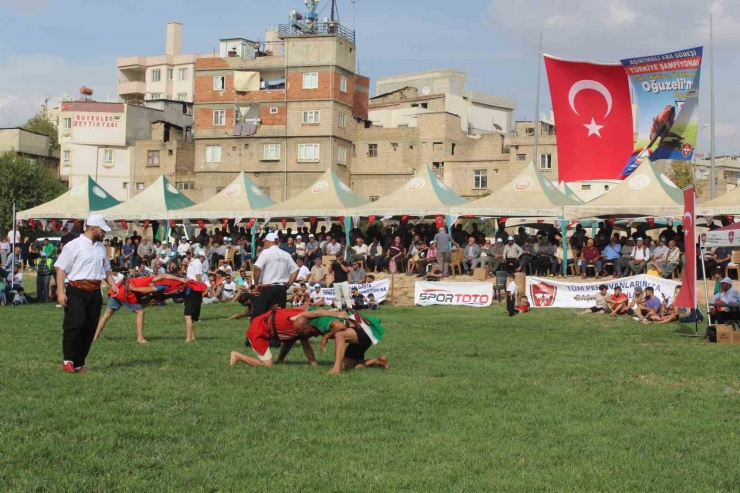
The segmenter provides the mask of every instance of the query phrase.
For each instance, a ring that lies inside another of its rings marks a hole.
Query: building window
[[[170,156],[173,156],[173,151],[172,149],[168,149],[167,153],[169,157]]]
[[[444,151],[444,143],[442,142],[434,142],[433,145],[433,151]]]
[[[526,134],[529,135],[534,135],[534,128],[527,128],[526,130]]]
[[[356,157],[356,146],[353,142],[351,149],[352,155],[352,157]]]
[[[151,150],[147,151],[147,166],[151,166],[158,167],[160,164],[160,151],[158,150]]]
[[[345,165],[347,161],[347,148],[345,147],[339,146],[338,149],[338,163],[341,164]]]
[[[340,112],[338,115],[338,126],[342,128],[345,128],[346,126],[346,114]]]
[[[590,191],[591,189],[591,185],[589,184],[582,184],[581,186],[581,190],[584,191]]]
[[[456,148],[456,144],[454,143],[452,143],[451,146],[451,155],[455,155]]]
[[[70,118],[64,118],[63,121],[63,129],[67,130],[72,128],[72,119]]]
[[[162,99],[162,93],[158,93],[154,92],[156,93],[151,93],[150,98],[152,100],[157,100]]]
[[[552,155],[550,154],[540,154],[540,169],[543,170],[548,170],[552,169]]]
[[[299,162],[318,162],[320,153],[320,144],[299,144],[299,148],[298,159]]]
[[[226,112],[225,110],[214,110],[213,113],[213,125],[216,126],[225,126],[225,122]]]
[[[225,88],[225,77],[223,76],[214,76],[213,79],[213,90],[224,90]]]
[[[474,170],[474,189],[488,189],[487,180],[487,170]]]
[[[399,123],[398,128],[409,128],[409,125],[407,124],[400,124]]]
[[[280,160],[281,148],[280,144],[265,144],[263,148],[263,161],[271,161]]]
[[[103,151],[103,163],[106,164],[113,164],[114,160],[114,155],[113,150],[111,150],[107,149]]]
[[[155,69],[151,71],[151,81],[154,82],[160,82],[161,78],[161,70],[159,69]]]
[[[428,103],[421,103],[421,108],[426,109],[428,108]]]
[[[145,189],[145,185],[144,182],[137,182],[136,185],[136,190],[140,191]]]
[[[68,164],[71,162],[71,151],[67,150],[64,150],[63,153],[63,163]]]
[[[494,175],[498,175],[499,173],[499,169],[494,169],[493,172]]]
[[[310,73],[303,73],[303,89],[318,89],[318,72],[312,72]]]
[[[180,101],[186,101],[188,100],[187,93],[178,93],[177,98]]]
[[[278,114],[278,108],[276,107],[270,107],[270,114]]]
[[[346,76],[342,75],[340,77],[340,91],[344,93],[347,93],[347,80]]]
[[[396,151],[398,148],[399,144],[397,143],[391,143],[391,145],[394,151]]]
[[[189,69],[187,68],[179,68],[178,71],[178,81],[187,81],[189,78]]]
[[[370,202],[374,202],[379,200],[379,196],[370,196],[369,199]]]
[[[517,161],[525,161],[526,159],[526,154],[517,154]]]
[[[221,163],[221,148],[220,144],[215,146],[205,146],[205,157],[206,163]]]
[[[373,158],[378,157],[378,144],[369,144],[368,147],[368,157]]]
[[[303,116],[302,120],[303,124],[316,124],[320,123],[320,110],[311,110],[309,111],[303,111]]]
[[[176,187],[177,189],[182,191],[193,190],[195,189],[195,182],[176,182]]]
[[[128,188],[129,182],[123,182],[122,184],[122,188],[123,190],[127,190]]]
[[[174,78],[174,69],[169,69],[168,67],[167,72],[167,80],[172,81]]]
[[[432,169],[435,175],[441,180],[443,180],[444,176],[444,163],[442,162],[434,162],[432,166]]]

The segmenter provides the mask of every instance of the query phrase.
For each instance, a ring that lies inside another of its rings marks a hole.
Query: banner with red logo
[[[622,172],[622,176],[630,175],[647,157],[653,161],[665,159],[676,160],[693,160],[698,130],[698,105],[700,72],[703,48],[699,47],[670,53],[621,60],[632,86],[637,110],[636,130],[638,135],[634,150]]]
[[[709,231],[701,235],[702,248],[731,247],[740,247],[740,223],[736,223],[724,228],[712,231]],[[689,238],[688,234],[688,230],[686,230],[686,238]],[[687,250],[688,248],[688,240],[687,243]]]
[[[352,289],[357,288],[360,294],[368,299],[370,294],[374,295],[375,301],[379,304],[387,299],[387,297],[390,290],[390,279],[382,279],[371,283],[359,285],[353,284],[349,285],[350,293]],[[322,294],[326,305],[332,305],[335,299],[335,289],[333,288],[322,288]]]
[[[681,291],[676,301],[677,306],[688,308],[696,308],[698,303],[697,294],[696,250],[695,211],[695,196],[694,187],[687,187],[684,191],[684,200],[685,206],[683,220],[685,251],[685,264],[683,274],[683,282]]]
[[[634,288],[639,286],[643,288],[652,287],[657,297],[662,300],[664,295],[671,303],[674,298],[675,289],[680,283],[676,281],[645,275],[640,275],[609,281],[603,281],[588,283],[561,281],[531,276],[526,277],[526,294],[533,308],[578,308],[585,309],[595,305],[591,297],[599,291],[599,286],[603,284],[607,285],[609,294],[613,294],[614,288],[618,286],[622,288],[623,293],[630,298],[634,297]]]
[[[484,282],[472,283],[423,282],[415,282],[415,305],[427,306],[432,305],[457,306],[486,307],[491,305],[493,297],[493,284]]]
[[[569,61],[545,55],[545,64],[549,83],[554,115],[557,124],[558,180],[567,182],[598,179],[614,179],[618,177],[633,148],[633,121],[629,85],[621,64],[603,64]]]

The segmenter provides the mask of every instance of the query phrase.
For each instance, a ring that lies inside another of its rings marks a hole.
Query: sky
[[[356,0],[354,17],[360,72],[371,78],[373,86],[378,77],[447,67],[468,72],[468,89],[512,97],[517,101],[516,120],[534,118],[538,43],[542,32],[544,52],[567,58],[608,62],[705,45],[700,97],[700,126],[710,122],[709,59],[709,12],[714,13],[717,154],[740,154],[740,119],[737,109],[740,98],[740,85],[732,78],[740,75],[740,0],[509,0],[464,0],[457,2],[406,0]],[[0,0],[0,127],[19,125],[39,110],[47,97],[52,105],[63,95],[76,97],[80,86],[92,87],[98,100],[116,97],[116,59],[123,56],[164,54],[166,22],[178,21],[184,24],[183,53],[210,53],[217,48],[219,38],[236,37],[263,39],[266,28],[288,22],[288,9],[304,10],[302,0],[285,0],[229,2],[222,4],[191,0],[170,1],[48,0]],[[353,28],[352,0],[337,0],[341,24]],[[543,66],[540,111],[549,113],[551,107],[546,76]],[[709,128],[699,132],[698,152],[709,151]],[[322,0],[320,9],[330,2]]]

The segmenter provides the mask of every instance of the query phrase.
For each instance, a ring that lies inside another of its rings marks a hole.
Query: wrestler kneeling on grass
[[[118,292],[114,297],[110,290],[106,312],[99,321],[94,340],[98,340],[101,333],[110,318],[122,307],[136,314],[137,336],[137,343],[148,343],[143,334],[144,324],[144,308],[155,304],[165,297],[179,296],[189,284],[187,280],[169,275],[163,274],[155,277],[143,277],[123,280],[117,283]]]
[[[372,317],[364,317],[356,311],[349,313],[318,310],[313,311],[309,310],[295,317],[296,321],[303,319],[309,319],[312,325],[324,334],[323,338],[320,344],[320,349],[323,353],[326,344],[331,338],[335,338],[335,363],[329,374],[339,374],[343,368],[358,369],[374,366],[379,366],[385,369],[389,368],[388,360],[385,355],[368,360],[365,359],[365,352],[381,340],[385,330],[379,319]]]

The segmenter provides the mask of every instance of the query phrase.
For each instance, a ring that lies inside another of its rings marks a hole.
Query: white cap
[[[199,250],[198,257],[202,257],[206,258],[207,256],[204,250],[201,250],[200,252]]]
[[[309,234],[309,238],[311,238],[315,237],[314,234]]]
[[[104,217],[101,215],[95,214],[89,216],[85,223],[85,227],[97,227],[101,228],[104,232],[110,232],[111,228],[107,224]]]
[[[504,241],[500,238],[497,238],[496,242],[498,243],[502,243]]]
[[[733,285],[732,284],[732,280],[728,277],[726,277],[720,281],[720,283],[725,284]]]
[[[298,238],[302,239],[302,236],[301,235],[297,235],[296,238],[297,240]]]
[[[264,241],[271,242],[277,241],[279,238],[278,234],[276,233],[268,233],[265,238]]]
[[[508,237],[508,241],[514,241],[514,237],[510,236]]]

